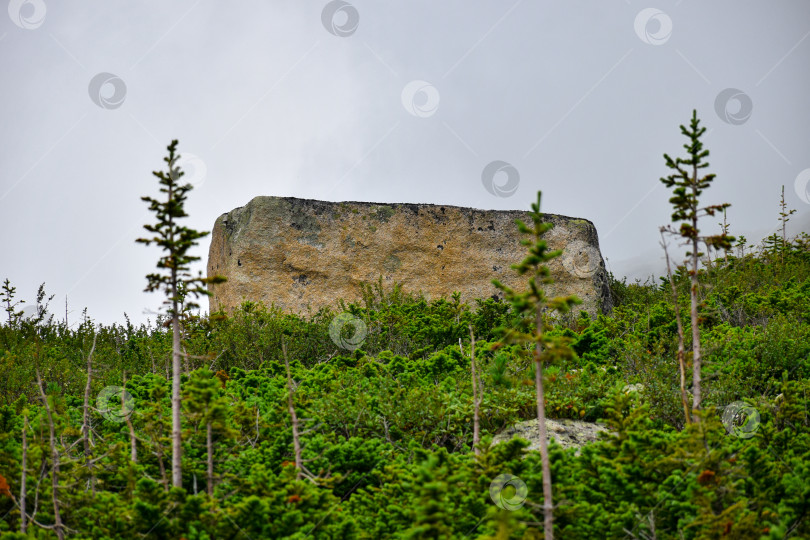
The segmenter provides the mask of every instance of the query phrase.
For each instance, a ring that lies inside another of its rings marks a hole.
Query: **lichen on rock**
[[[214,224],[208,262],[208,275],[225,275],[227,282],[212,286],[211,311],[235,309],[243,300],[260,301],[298,314],[325,306],[336,307],[339,297],[348,302],[361,300],[360,283],[376,283],[381,276],[385,283],[399,283],[405,292],[422,293],[429,299],[448,298],[458,290],[462,301],[472,303],[475,298],[503,297],[491,283],[494,278],[517,290],[525,289],[527,281],[510,267],[527,256],[514,220],[532,223],[528,212],[485,210],[444,205],[322,201],[284,197],[260,197],[219,217]],[[564,254],[549,265],[555,284],[546,287],[548,295],[575,294],[585,302],[577,307],[594,316],[611,308],[607,277],[594,225],[587,220],[547,214],[544,219],[556,225],[546,236],[551,249],[562,249]]]
[[[603,424],[569,419],[546,419],[546,424],[548,440],[554,439],[564,448],[574,448],[578,451],[584,445],[599,439],[599,433],[609,431]],[[492,440],[493,445],[510,440],[517,437],[527,440],[530,444],[525,450],[530,451],[540,451],[540,440],[537,418],[516,424],[498,433]]]

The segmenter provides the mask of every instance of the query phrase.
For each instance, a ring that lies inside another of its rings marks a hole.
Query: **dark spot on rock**
[[[493,271],[501,271],[499,270],[503,267],[497,266],[493,266]]]
[[[478,227],[477,230],[479,231],[483,231],[482,227]]]
[[[437,249],[443,250],[443,246],[441,245],[437,245]]]
[[[386,222],[395,214],[395,210],[389,206],[379,206],[374,216],[377,220],[384,223]]]
[[[241,263],[240,259],[237,259],[237,265],[241,267],[242,266]]]
[[[493,231],[495,230],[494,223],[493,221],[490,221],[490,224],[487,230],[491,230]]]
[[[389,272],[392,273],[399,269],[402,264],[400,258],[393,254],[391,254],[384,260],[383,265],[384,269]]]

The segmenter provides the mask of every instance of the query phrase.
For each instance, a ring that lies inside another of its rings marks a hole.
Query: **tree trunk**
[[[480,454],[480,450],[478,446],[480,439],[479,408],[479,400],[478,396],[476,368],[475,361],[475,340],[473,332],[472,325],[469,325],[469,328],[471,340],[471,364],[472,376],[473,398],[474,409],[473,428],[473,449],[476,456]]]
[[[694,230],[694,234],[692,240],[692,265],[690,295],[690,314],[692,330],[693,366],[693,403],[692,405],[693,413],[699,410],[701,405],[701,361],[700,338],[698,323],[698,262],[699,239],[697,235],[698,227],[698,222],[697,211],[692,216],[692,225]],[[694,174],[692,185],[692,192],[696,199],[697,195],[697,166],[695,165],[693,170]],[[699,422],[699,417],[694,417],[695,422]]]
[[[27,453],[28,449],[27,438],[28,420],[27,415],[24,415],[24,422],[22,434],[22,469],[21,476],[20,499],[21,523],[20,529],[22,534],[26,534],[27,525],[26,504],[26,475]]]
[[[184,346],[182,346],[182,353],[184,369],[184,372],[187,376],[190,372],[188,354]]]
[[[37,367],[36,372],[38,386],[48,420],[49,436],[49,441],[52,465],[51,475],[52,481],[52,497],[54,516],[54,523],[53,528],[59,540],[64,540],[65,537],[60,513],[60,509],[58,497],[58,479],[59,473],[60,457],[56,447],[56,441],[53,417],[43,388],[41,378]]]
[[[678,351],[677,356],[680,374],[680,382],[681,398],[685,416],[685,421],[687,424],[691,423],[691,419],[685,385],[685,341],[684,330],[678,304],[678,297],[674,279],[671,272],[670,260],[668,255],[668,251],[663,239],[663,228],[661,229],[662,241],[662,247],[664,248],[666,261],[668,279],[671,287],[671,292],[677,327],[678,337]]]
[[[553,540],[553,517],[552,484],[548,446],[545,411],[545,404],[543,380],[543,368],[541,354],[542,350],[539,340],[543,334],[543,327],[541,307],[538,305],[536,313],[536,329],[538,341],[535,350],[535,367],[537,410],[538,425],[540,438],[540,448],[542,468],[544,527],[544,536],[546,540]]]
[[[127,411],[125,405],[125,397],[126,393],[125,389],[126,381],[126,373],[124,370],[123,375],[123,386],[121,400],[122,410],[122,414],[124,417],[129,431],[130,441],[131,460],[133,463],[137,463],[137,453],[136,436],[133,424],[131,418],[131,411]]]
[[[298,420],[294,406],[293,397],[292,383],[288,357],[287,356],[286,342],[282,337],[282,346],[287,376],[288,396],[288,406],[292,424],[292,428],[294,452],[295,465],[298,472],[298,479],[302,478],[303,474],[303,466],[301,449],[298,428]]]
[[[151,350],[151,348],[147,343],[147,349],[149,353],[151,361],[151,373],[156,374],[156,369],[155,360]]]
[[[172,394],[171,398],[172,406],[172,486],[182,488],[182,450],[181,427],[181,401],[180,388],[182,368],[181,361],[180,334],[177,295],[177,270],[172,269],[171,277],[172,283],[172,310],[173,353],[172,372]]]
[[[728,227],[726,214],[726,210],[724,207],[723,212],[724,219],[723,234],[725,235],[728,231]],[[724,262],[727,266],[728,260],[728,249],[724,249]]]
[[[784,189],[784,185],[782,185],[781,192],[781,213],[780,215],[782,223],[782,249],[780,253],[780,263],[784,265],[784,253],[786,249],[786,217],[785,212]]]
[[[212,423],[210,419],[208,419],[206,427],[207,462],[207,493],[209,497],[213,497],[214,465],[212,434]]]
[[[164,463],[163,447],[159,440],[157,442],[157,451],[156,453],[159,467],[159,471],[161,476],[161,484],[163,485],[164,491],[168,491],[168,481],[166,473],[166,469]]]
[[[97,335],[94,335],[93,343],[87,359],[87,378],[84,396],[83,411],[82,437],[83,439],[84,453],[87,458],[90,454],[89,435],[90,426],[89,419],[89,404],[91,391],[92,371],[92,356],[96,345]]]
[[[83,416],[82,433],[85,462],[88,464],[91,458],[91,453],[89,437],[90,429],[90,423],[89,406],[91,389],[92,375],[92,358],[97,340],[97,334],[94,334],[93,343],[87,359],[87,378],[84,397],[83,408]],[[90,481],[92,493],[95,493],[95,475],[92,470],[93,465],[90,463],[91,477]]]
[[[385,436],[388,443],[393,445],[393,442],[390,436],[387,419],[383,416],[382,418]]]

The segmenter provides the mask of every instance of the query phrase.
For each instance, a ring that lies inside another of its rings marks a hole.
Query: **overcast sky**
[[[56,298],[51,308],[62,318],[67,294],[73,322],[85,306],[98,322],[122,321],[124,312],[141,322],[162,303],[161,295],[142,293],[159,253],[134,242],[152,218],[140,196],[158,194],[152,171],[162,168],[166,145],[177,137],[188,179],[197,186],[188,197],[189,226],[210,231],[217,217],[261,194],[338,201],[406,202],[526,210],[541,189],[546,212],[588,218],[596,224],[603,253],[615,274],[637,276],[662,265],[657,228],[670,221],[669,193],[658,180],[667,174],[662,154],[683,155],[680,128],[695,107],[708,130],[704,139],[717,180],[703,198],[706,203],[730,202],[731,232],[756,240],[776,228],[780,187],[785,184],[788,204],[799,211],[788,226],[791,234],[808,229],[810,209],[810,1],[647,1],[425,0],[327,2],[322,0],[219,2],[213,0],[57,2],[53,0],[10,0],[7,16],[0,11],[0,144],[1,280],[7,277],[29,303],[41,281]],[[496,160],[501,170],[486,187],[482,171]],[[209,244],[206,238],[195,251],[204,270]]]

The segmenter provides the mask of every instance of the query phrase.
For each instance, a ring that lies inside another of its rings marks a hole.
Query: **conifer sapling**
[[[558,338],[551,338],[546,333],[548,326],[546,311],[564,313],[569,311],[573,305],[582,303],[580,299],[574,296],[547,297],[540,285],[553,283],[547,263],[562,254],[561,250],[550,251],[542,235],[554,227],[553,223],[543,222],[540,210],[542,193],[538,191],[537,202],[532,204],[530,215],[534,225],[530,228],[520,220],[515,221],[521,233],[532,235],[534,239],[522,239],[521,244],[528,247],[528,256],[519,264],[510,266],[521,275],[530,274],[528,281],[529,291],[519,293],[504,285],[496,279],[491,282],[505,293],[506,299],[511,302],[516,313],[527,315],[516,328],[506,329],[505,342],[530,342],[535,344],[534,360],[535,364],[535,382],[543,482],[544,535],[546,539],[553,539],[553,515],[552,486],[545,417],[545,401],[543,375],[543,364],[572,353],[566,342]]]
[[[734,238],[724,232],[718,235],[701,236],[698,224],[699,219],[704,216],[710,216],[729,207],[728,203],[701,207],[699,198],[703,191],[710,186],[716,175],[710,174],[699,176],[700,170],[710,166],[705,160],[710,151],[704,149],[700,138],[706,132],[706,127],[700,127],[700,122],[694,109],[689,128],[680,125],[681,133],[690,140],[683,145],[687,152],[687,157],[674,159],[664,153],[666,166],[676,172],[660,180],[667,188],[673,188],[673,196],[668,200],[673,206],[672,221],[676,223],[681,222],[679,230],[675,230],[670,226],[665,229],[668,233],[682,237],[689,248],[687,252],[689,274],[691,279],[690,298],[690,314],[691,320],[693,363],[693,413],[701,408],[701,353],[698,312],[698,273],[701,242],[716,249],[730,249]]]
[[[135,241],[147,245],[156,244],[166,253],[156,262],[159,272],[148,274],[146,292],[163,291],[167,297],[168,314],[171,318],[173,341],[172,387],[172,484],[176,487],[182,487],[182,477],[181,408],[180,404],[181,348],[180,320],[182,313],[180,306],[190,309],[199,307],[196,303],[187,301],[186,296],[211,295],[205,285],[224,282],[225,278],[221,276],[203,277],[192,277],[189,268],[191,263],[201,258],[187,254],[200,238],[207,236],[209,232],[201,232],[178,224],[178,220],[187,217],[184,207],[188,192],[193,189],[192,184],[179,184],[184,172],[176,165],[181,156],[175,152],[179,141],[174,139],[167,148],[169,155],[163,158],[168,167],[167,171],[154,171],[153,175],[159,179],[160,192],[166,195],[162,201],[148,196],[141,197],[155,214],[157,221],[154,225],[147,224],[143,227],[155,236],[148,238],[139,238]]]

